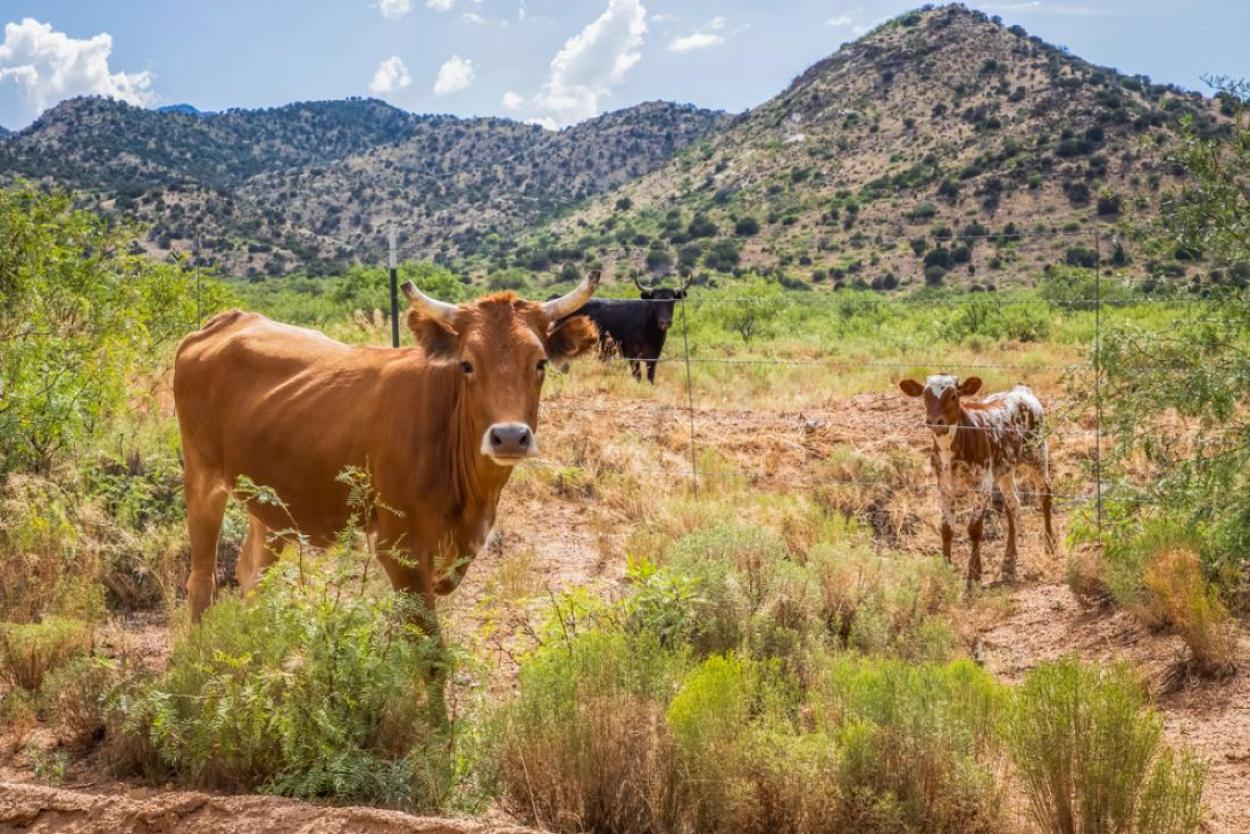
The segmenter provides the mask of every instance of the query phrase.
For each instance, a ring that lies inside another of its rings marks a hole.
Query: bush
[[[520,818],[557,832],[589,831],[626,834],[673,830],[673,756],[663,714],[664,694],[680,676],[681,658],[644,637],[633,641],[621,633],[592,631],[541,649],[521,665],[518,698],[503,707],[491,722],[488,745],[492,770],[488,777],[497,785],[503,806]]]
[[[1027,675],[1014,701],[1007,724],[1007,736],[1017,776],[1025,796],[1030,817],[1041,830],[1076,833],[1122,831],[1137,834],[1184,834],[1198,829],[1205,768],[1189,754],[1176,754],[1161,744],[1161,721],[1149,706],[1141,685],[1123,665],[1103,671],[1071,658],[1039,666]]]
[[[103,735],[107,722],[106,701],[111,696],[118,679],[117,668],[111,660],[97,656],[80,656],[71,660],[65,665],[49,674],[43,684],[41,697],[50,716],[65,739],[71,746],[86,749]]]
[[[425,682],[436,659],[430,641],[409,635],[413,601],[393,592],[374,597],[361,593],[346,552],[337,552],[314,558],[285,556],[269,569],[249,601],[222,599],[207,611],[201,624],[178,633],[167,670],[158,678],[135,687],[117,697],[110,720],[137,761],[129,763],[150,774],[218,788],[255,789],[298,797],[364,801],[411,809],[436,809],[445,802],[450,784],[449,739],[424,714],[433,704]]]
[[[1216,675],[1229,673],[1235,669],[1237,642],[1236,630],[1223,604],[1202,577],[1198,554],[1188,548],[1181,547],[1164,550],[1156,555],[1141,576],[1146,593],[1143,615],[1148,622],[1173,629],[1190,649],[1192,670],[1203,675]]]
[[[745,344],[749,344],[755,336],[767,336],[786,305],[779,285],[756,277],[733,288],[732,297],[725,302],[721,311],[721,321],[725,327],[739,334]]]
[[[21,187],[0,191],[0,228],[5,229],[5,244],[0,250],[4,303],[0,307],[0,382],[5,404],[0,413],[0,473],[15,471],[47,472],[60,454],[74,451],[127,403],[139,370],[195,324],[196,273],[130,253],[135,231],[84,211],[74,211],[69,196],[51,196]],[[200,300],[208,313],[220,306],[225,296],[218,281],[204,280]]]
[[[757,219],[751,216],[745,216],[736,220],[734,231],[735,235],[742,237],[748,237],[756,235],[759,231],[760,225]]]
[[[31,692],[39,691],[47,675],[73,658],[90,651],[92,640],[91,628],[82,621],[60,617],[48,617],[43,622],[22,624],[12,623],[0,623],[0,678],[16,686]]]

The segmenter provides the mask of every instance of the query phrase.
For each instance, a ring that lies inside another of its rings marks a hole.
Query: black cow
[[[647,364],[647,380],[654,384],[655,369],[672,322],[675,302],[685,298],[689,285],[689,280],[679,289],[645,287],[636,277],[634,281],[641,294],[641,299],[592,299],[579,309],[577,314],[589,317],[599,328],[601,358],[608,359],[616,349],[629,362],[633,376],[641,382],[641,363]]]

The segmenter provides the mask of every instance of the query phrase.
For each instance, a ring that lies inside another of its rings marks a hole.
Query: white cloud
[[[411,0],[378,0],[375,6],[383,17],[389,19],[398,19],[407,15],[411,10]]]
[[[853,22],[852,16],[847,14],[832,16],[826,21],[829,26],[839,28],[850,26]]]
[[[674,38],[668,45],[669,51],[680,53],[707,48],[723,43],[726,38],[714,32],[722,30],[726,27],[726,19],[722,16],[716,16],[709,22],[707,28],[712,31],[699,30],[687,35]]]
[[[476,76],[471,60],[462,58],[458,55],[454,55],[439,68],[433,89],[434,95],[445,96],[464,90],[472,84]]]
[[[551,61],[549,75],[541,89],[531,100],[531,105],[539,111],[529,121],[549,127],[563,126],[595,116],[601,111],[601,100],[611,93],[612,88],[623,82],[630,69],[639,61],[647,27],[646,11],[640,0],[608,0],[606,9],[601,15],[568,40]]]
[[[32,18],[25,18],[19,23],[7,23],[4,28],[4,40],[0,44],[0,84],[13,80],[22,97],[38,112],[66,98],[81,95],[109,96],[139,106],[147,106],[158,99],[151,87],[154,76],[148,71],[132,73],[110,71],[109,62],[113,38],[106,32],[88,39],[75,39]]]
[[[719,35],[701,32],[696,32],[689,35],[676,38],[669,43],[668,50],[675,52],[686,52],[710,47],[722,43],[725,39]]]
[[[678,15],[670,13],[657,13],[650,16],[650,21],[654,23],[661,24],[670,22],[674,22],[680,19]]]
[[[515,111],[521,109],[525,103],[524,97],[511,90],[507,90],[502,97],[502,103],[505,108]]]
[[[380,63],[373,77],[368,86],[369,91],[376,95],[387,94],[409,86],[412,80],[408,70],[402,61],[398,56],[391,56]]]
[[[450,10],[455,4],[456,0],[426,0],[426,6],[437,11],[446,12]]]

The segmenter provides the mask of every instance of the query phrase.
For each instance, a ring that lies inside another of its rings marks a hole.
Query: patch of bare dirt
[[[6,782],[0,784],[0,834],[19,832],[26,834],[195,834],[251,834],[262,831],[271,834],[530,834],[532,830],[505,823],[413,816],[398,812],[359,807],[326,807],[268,796],[226,796],[187,791],[160,791],[132,789],[124,793],[101,794]]]

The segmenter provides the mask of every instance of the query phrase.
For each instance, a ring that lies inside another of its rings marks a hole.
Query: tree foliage
[[[1178,286],[1161,277],[1163,287],[1175,294],[1200,288],[1207,298],[1187,296],[1175,323],[1164,331],[1122,325],[1104,337],[1099,354],[1106,380],[1104,416],[1116,439],[1110,463],[1114,482],[1108,505],[1107,549],[1112,559],[1119,548],[1131,548],[1148,525],[1165,518],[1192,529],[1200,540],[1208,575],[1221,580],[1229,590],[1246,588],[1250,560],[1250,506],[1245,499],[1250,483],[1250,419],[1246,409],[1250,380],[1250,306],[1244,289],[1222,284]],[[1162,262],[1164,253],[1201,253],[1213,272],[1239,274],[1250,265],[1250,115],[1247,105],[1250,85],[1215,79],[1226,100],[1235,102],[1231,121],[1222,133],[1201,132],[1188,121],[1175,160],[1188,175],[1164,200],[1158,219],[1140,219],[1136,228],[1145,249]]]
[[[48,469],[59,452],[67,451],[105,427],[108,420],[133,395],[138,373],[196,325],[196,273],[174,265],[162,265],[129,251],[135,238],[133,229],[111,226],[94,214],[74,209],[69,198],[20,187],[0,192],[0,342],[4,347],[0,355],[0,471]],[[199,305],[205,315],[220,305],[224,293],[216,282],[203,281]]]

